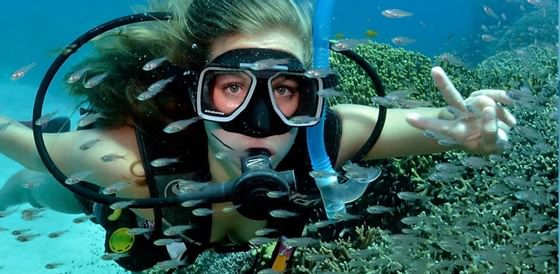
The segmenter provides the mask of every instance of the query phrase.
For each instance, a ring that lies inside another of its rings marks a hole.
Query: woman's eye
[[[280,86],[282,87],[277,87],[275,90],[275,95],[278,96],[291,96],[293,93],[291,89],[290,88],[285,86]]]
[[[239,92],[241,90],[241,86],[238,84],[228,84],[226,87],[226,89],[228,92],[235,93]]]

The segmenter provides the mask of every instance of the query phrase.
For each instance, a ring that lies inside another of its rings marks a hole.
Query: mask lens
[[[317,93],[321,87],[320,79],[316,78],[309,78],[299,73],[277,73],[269,79],[269,88],[270,96],[274,106],[275,110],[285,123],[291,126],[304,126],[313,124],[319,119],[320,113],[320,105],[322,102]]]
[[[198,105],[199,115],[216,121],[228,121],[236,116],[239,112],[243,110],[248,103],[251,94],[254,87],[255,81],[254,76],[245,71],[232,69],[213,69],[211,68],[204,71],[200,79],[198,97]]]

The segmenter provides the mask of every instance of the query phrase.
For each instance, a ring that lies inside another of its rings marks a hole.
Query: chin
[[[209,142],[208,142],[212,149],[217,152],[232,152],[236,156],[241,157],[245,155],[248,149],[259,148],[267,150],[271,155],[272,163],[274,167],[286,156],[293,144],[298,131],[298,128],[293,128],[288,132],[283,134],[270,136],[262,138],[256,138],[233,132],[226,131],[220,127],[218,123],[205,121],[204,123]]]

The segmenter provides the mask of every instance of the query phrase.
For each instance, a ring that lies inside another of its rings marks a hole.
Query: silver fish
[[[256,237],[249,240],[249,242],[250,244],[255,245],[257,246],[266,244],[277,241],[278,239],[276,238],[260,237]]]
[[[264,228],[262,229],[256,230],[254,234],[257,236],[261,237],[269,234],[276,233],[277,231],[276,229],[270,228]]]
[[[275,218],[289,218],[294,217],[299,215],[299,213],[289,211],[280,209],[276,209],[278,210],[272,210],[269,212],[270,216],[274,217]]]
[[[42,116],[33,123],[38,126],[46,125],[49,121],[53,119],[53,118],[56,114],[59,111],[51,111],[53,112],[46,113],[46,114]]]
[[[381,214],[390,213],[392,214],[394,210],[392,208],[380,205],[375,205],[373,206],[369,206],[366,210],[368,213],[373,214]]]
[[[199,217],[212,215],[215,212],[212,209],[208,208],[199,208],[192,210],[193,215],[195,216],[199,216]]]
[[[320,242],[320,240],[314,238],[308,237],[295,237],[293,238],[289,238],[285,240],[285,243],[290,246],[295,247],[305,247],[313,245],[318,245]]]
[[[317,95],[325,98],[334,97],[340,96],[344,94],[340,91],[338,91],[333,88],[328,88],[330,89],[323,89],[319,91]]]
[[[103,162],[110,162],[114,161],[118,159],[125,159],[125,157],[121,155],[113,153],[105,155],[100,158]]]
[[[165,246],[176,242],[180,242],[181,240],[179,239],[167,238],[164,238],[156,240],[152,243],[157,246]]]
[[[200,117],[197,116],[192,118],[188,119],[181,120],[173,122],[167,125],[163,130],[165,133],[172,134],[179,132],[183,130],[192,124],[200,120]]]
[[[11,80],[17,80],[23,78],[30,70],[36,66],[36,63],[32,63],[18,69],[11,74]]]
[[[96,144],[102,140],[99,139],[94,139],[87,141],[79,146],[79,149],[83,151],[87,150],[94,146]]]
[[[130,228],[128,231],[129,234],[132,235],[139,235],[149,233],[153,231],[153,228]]]
[[[164,56],[165,57],[161,57],[153,59],[144,64],[145,65],[141,68],[145,71],[150,71],[160,66],[164,61],[168,60],[168,58]]]
[[[130,207],[130,206],[135,204],[137,202],[134,200],[130,200],[132,201],[124,201],[116,202],[110,205],[110,208],[114,210],[118,209],[122,209]]]
[[[159,80],[150,85],[146,91],[137,96],[138,101],[144,101],[152,98],[158,94],[170,83],[174,80],[175,76],[171,76],[171,77],[165,79]]]
[[[94,87],[100,84],[109,74],[108,72],[104,72],[104,73],[96,75],[91,78],[85,82],[84,87],[84,88],[89,89]]]
[[[193,228],[193,226],[191,225],[175,225],[177,226],[173,226],[169,227],[163,231],[163,234],[166,236],[173,236],[181,234],[187,230],[189,230]]]
[[[385,17],[393,19],[411,16],[413,15],[412,13],[399,9],[386,9],[381,12],[381,14]]]
[[[277,59],[271,58],[267,58],[269,59],[265,59],[257,61],[253,63],[242,63],[241,62],[240,67],[244,68],[242,67],[248,68],[254,70],[266,70],[279,69],[283,69],[287,67],[285,66],[281,66],[279,65],[284,65],[289,63],[290,59],[289,58]]]
[[[87,177],[89,176],[94,172],[90,171],[83,171],[81,172],[75,173],[71,175],[65,180],[65,184],[71,185],[79,183],[81,181],[82,181]]]
[[[309,78],[322,78],[334,73],[332,70],[326,69],[312,69],[304,72],[304,76],[308,77]]]
[[[86,127],[92,124],[98,120],[99,119],[105,118],[105,116],[101,113],[88,113],[88,114],[80,118],[80,119],[77,126],[80,127]]]
[[[176,158],[159,158],[154,160],[150,162],[150,165],[154,167],[163,167],[171,165],[171,164],[180,162],[179,158],[178,157]]]
[[[303,124],[312,123],[318,121],[318,118],[307,115],[302,115],[298,116],[294,116],[289,118],[289,121],[299,124]]]
[[[86,66],[82,68],[73,73],[68,77],[67,82],[68,84],[72,84],[80,80],[90,68],[89,66]]]
[[[103,254],[100,258],[103,260],[110,261],[115,260],[128,256],[128,254],[124,253],[105,253],[107,254]]]
[[[119,191],[120,191],[129,186],[129,183],[122,181],[121,182],[117,182],[107,187],[102,190],[102,193],[106,195],[110,195],[115,194]]]
[[[491,165],[490,164],[490,162],[480,157],[475,156],[472,156],[468,157],[461,159],[461,162],[464,166],[469,167],[475,169],[479,169],[483,167]]]
[[[397,197],[403,200],[408,201],[412,201],[420,199],[421,197],[418,193],[414,192],[399,192],[398,194],[397,192]]]
[[[336,42],[332,44],[331,49],[335,51],[341,51],[352,50],[359,46],[368,42],[368,40],[364,39],[344,39]]]

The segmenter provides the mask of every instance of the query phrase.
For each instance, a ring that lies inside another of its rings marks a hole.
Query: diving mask
[[[323,77],[316,77],[307,75],[303,65],[296,57],[286,52],[269,49],[236,49],[225,53],[219,56],[203,68],[199,76],[196,94],[196,109],[199,116],[205,120],[217,122],[226,130],[254,137],[263,137],[286,133],[293,127],[313,126],[319,122],[323,108],[323,98],[318,95],[321,90],[333,87],[336,82],[333,74]]]

